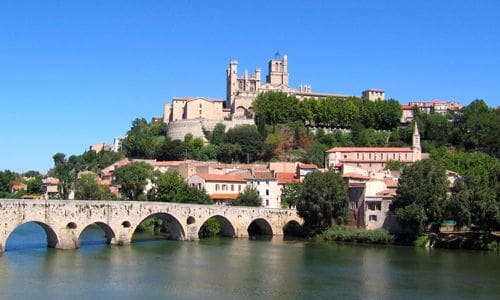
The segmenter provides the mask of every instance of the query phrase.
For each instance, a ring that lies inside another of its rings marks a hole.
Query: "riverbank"
[[[334,226],[317,235],[316,239],[320,241],[332,241],[353,243],[374,244],[394,244],[398,245],[419,247],[472,250],[476,250],[500,252],[500,235],[486,232],[464,232],[442,233],[431,233],[423,235],[413,242],[402,242],[398,240],[396,236],[384,229],[368,230],[342,226]]]

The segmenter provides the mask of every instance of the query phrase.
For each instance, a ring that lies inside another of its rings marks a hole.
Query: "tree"
[[[198,190],[190,187],[178,173],[174,172],[166,172],[157,174],[155,181],[155,195],[154,200],[162,202],[194,203],[199,204],[213,204],[211,199],[204,190]]]
[[[121,193],[130,200],[138,200],[138,197],[143,194],[145,188],[148,180],[152,177],[152,167],[148,164],[144,162],[133,162],[122,167],[116,169],[114,173],[115,178],[113,183],[121,186]]]
[[[238,144],[223,143],[218,146],[217,151],[217,160],[218,160],[225,163],[231,163],[234,161],[232,160],[237,160],[240,156],[242,151],[240,145]]]
[[[299,100],[293,96],[288,96],[287,94],[279,92],[265,92],[256,97],[252,104],[255,113],[256,123],[263,123],[268,125],[281,124],[298,120],[300,116]]]
[[[292,183],[284,185],[282,191],[280,200],[282,205],[282,206],[286,206],[288,208],[296,207],[297,204],[300,198],[302,193],[303,185],[301,182],[295,182],[297,183]]]
[[[242,162],[250,162],[255,161],[258,157],[262,147],[263,141],[262,137],[259,132],[255,125],[243,125],[231,129],[227,131],[226,138],[226,142],[233,144],[237,144],[241,146],[241,152],[238,159]]]
[[[96,181],[97,178],[95,174],[84,174],[76,181],[75,188],[75,199],[80,200],[116,200],[116,195],[112,194],[108,187],[104,185],[99,185]]]
[[[217,123],[211,135],[210,139],[210,143],[214,145],[219,145],[224,142],[225,138],[225,131],[226,127],[224,124],[220,123]]]
[[[334,224],[342,224],[347,221],[348,213],[348,188],[347,184],[340,175],[331,171],[323,173],[319,172],[314,172],[307,175],[303,183],[303,187],[302,192],[297,204],[297,212],[304,220],[304,225],[310,234],[315,234],[320,232]]]
[[[28,180],[27,185],[27,193],[30,194],[42,194],[43,192],[43,182],[41,177],[39,175]]]
[[[243,192],[239,194],[239,195],[231,204],[231,205],[236,206],[253,206],[258,207],[262,205],[262,199],[257,190],[251,187],[247,186]]]
[[[200,234],[199,232],[200,237],[213,237],[217,235],[222,231],[222,227],[219,221],[214,217],[210,217],[202,226],[200,229]]]
[[[54,177],[59,178],[58,190],[59,194],[62,199],[68,199],[70,193],[74,186],[76,179],[76,175],[77,171],[75,168],[75,157],[71,156],[68,160],[65,158],[65,154],[61,153],[56,153],[53,157],[54,163],[54,167],[52,171]]]
[[[493,174],[486,176],[481,176],[470,173],[457,180],[451,200],[448,207],[449,217],[456,221],[457,226],[467,226],[474,225],[484,230],[492,230],[500,228],[500,204],[497,187],[498,183],[494,181],[498,178]]]
[[[390,209],[395,213],[396,217],[402,228],[402,234],[411,239],[416,238],[420,233],[424,231],[426,226],[432,223],[440,223],[443,221],[445,209],[447,203],[448,181],[446,176],[444,167],[437,161],[426,159],[417,162],[403,170],[396,193],[396,197],[392,203]]]
[[[313,163],[317,165],[318,167],[322,168],[324,165],[325,156],[325,152],[329,148],[325,145],[316,142],[307,147],[307,148],[305,153],[301,159],[302,162],[307,163]]]
[[[19,174],[16,173],[9,170],[3,170],[5,171],[0,171],[0,192],[9,193],[11,192],[12,188],[12,184],[15,180],[20,178]]]

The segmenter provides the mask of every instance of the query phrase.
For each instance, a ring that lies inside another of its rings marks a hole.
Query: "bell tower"
[[[417,122],[415,120],[414,129],[414,130],[412,138],[412,145],[413,157],[413,161],[417,161],[421,159],[421,147],[420,134],[419,134]]]
[[[288,77],[288,68],[287,55],[283,55],[283,57],[280,61],[277,57],[269,61],[269,67],[268,74],[266,78],[266,82],[272,85],[283,85],[288,86],[289,82]]]

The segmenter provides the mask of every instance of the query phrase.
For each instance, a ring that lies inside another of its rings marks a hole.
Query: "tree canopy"
[[[417,162],[403,170],[396,193],[396,196],[391,205],[391,209],[395,214],[398,221],[402,227],[403,233],[408,239],[414,239],[423,232],[426,226],[432,223],[441,223],[444,219],[447,202],[448,182],[444,168],[440,162],[429,159],[425,159]]]
[[[251,187],[247,186],[242,193],[239,194],[237,198],[233,201],[232,201],[231,205],[236,206],[253,206],[257,207],[262,205],[262,197],[261,197],[256,189]]]
[[[127,199],[132,200],[138,200],[141,195],[143,195],[147,182],[152,176],[152,167],[148,164],[144,162],[133,162],[122,167],[115,169],[114,174],[115,178],[113,182],[115,184],[120,185],[121,192]]]
[[[297,212],[304,220],[304,225],[311,234],[318,233],[335,224],[343,224],[347,222],[348,210],[348,188],[347,184],[340,175],[331,171],[323,173],[319,172],[314,172],[307,175],[303,183],[302,192],[297,204]]]

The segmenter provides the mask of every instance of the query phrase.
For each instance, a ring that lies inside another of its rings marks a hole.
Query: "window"
[[[376,222],[377,220],[377,216],[375,215],[369,215],[369,221]]]
[[[395,159],[395,153],[393,153],[392,156],[393,159]]]
[[[359,153],[357,153],[357,159],[359,159]]]
[[[347,155],[344,155],[344,159],[348,158],[347,157]]]
[[[240,193],[241,189],[241,185],[238,185],[238,190]]]
[[[218,191],[220,188],[219,184],[216,184],[215,186],[215,190]]]
[[[266,185],[269,185],[269,181],[266,181]]]
[[[266,200],[266,206],[269,206],[269,200]]]
[[[222,190],[225,191],[227,190],[227,185],[226,184],[222,184]]]
[[[369,159],[371,159],[371,152],[369,155]]]
[[[232,184],[231,187],[231,191],[234,191],[234,184]]]
[[[408,154],[405,154],[405,159],[409,158],[408,157],[407,158]]]
[[[200,110],[202,108],[202,104],[200,102],[199,106]]]
[[[201,115],[202,114],[202,110],[199,110],[199,114]]]
[[[269,196],[269,189],[266,189],[266,196]]]

